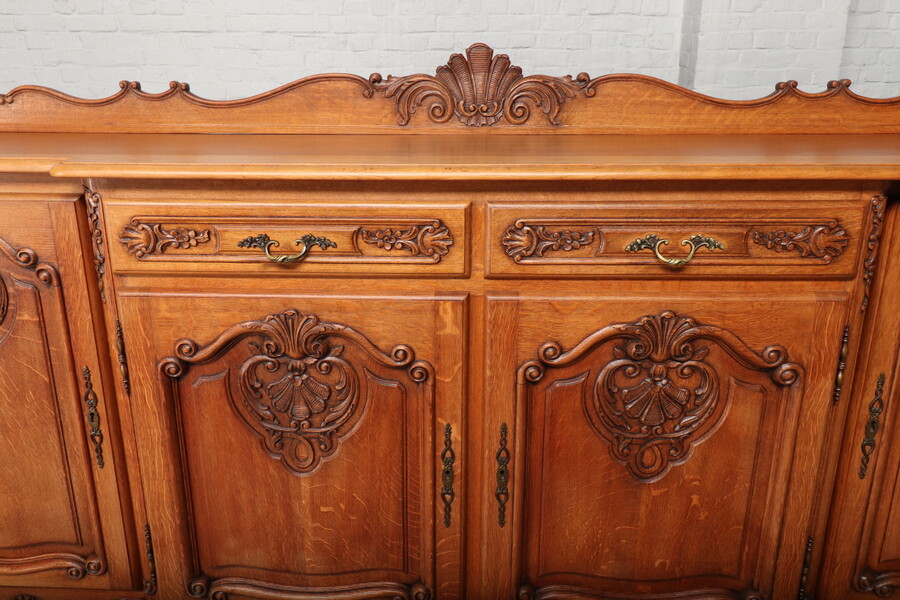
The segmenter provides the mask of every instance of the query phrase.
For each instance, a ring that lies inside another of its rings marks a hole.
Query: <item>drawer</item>
[[[492,277],[587,277],[600,276],[631,277],[705,277],[738,276],[745,278],[853,278],[861,246],[865,205],[832,202],[787,204],[773,200],[738,204],[724,202],[672,203],[636,202],[613,204],[536,204],[493,202],[487,206],[487,276]]]
[[[256,204],[245,202],[118,203],[114,200],[106,204],[106,222],[113,270],[120,272],[233,272],[241,274],[346,275],[356,276],[416,274],[442,276],[461,276],[467,274],[468,205],[459,203],[434,205],[327,203],[288,203]]]

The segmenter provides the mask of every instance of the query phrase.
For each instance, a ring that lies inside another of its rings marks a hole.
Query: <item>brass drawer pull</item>
[[[661,238],[655,234],[650,234],[643,238],[638,239],[626,246],[625,250],[628,252],[636,252],[645,249],[652,249],[660,261],[670,266],[679,267],[684,265],[691,261],[695,253],[699,247],[704,246],[710,251],[716,249],[720,249],[724,250],[724,245],[713,238],[704,236],[700,234],[693,235],[688,239],[680,241],[682,246],[690,246],[690,251],[688,255],[683,258],[667,258],[662,255],[659,250],[660,246],[669,244],[670,240]]]
[[[290,263],[297,262],[305,258],[311,249],[317,245],[324,250],[330,247],[337,247],[336,243],[327,238],[310,234],[304,234],[301,238],[294,241],[295,246],[302,244],[299,254],[290,254],[274,255],[270,253],[270,248],[280,246],[279,242],[275,240],[271,240],[269,236],[263,233],[256,236],[251,236],[239,242],[237,246],[248,248],[258,248],[263,250],[266,256],[270,261],[278,263]]]

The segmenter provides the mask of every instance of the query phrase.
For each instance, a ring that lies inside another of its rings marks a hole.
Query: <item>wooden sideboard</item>
[[[814,95],[784,82],[767,98],[740,102],[715,99],[642,75],[526,76],[505,57],[478,43],[428,76],[316,75],[248,99],[210,102],[178,83],[152,94],[129,81],[110,97],[88,101],[40,87],[16,88],[0,99],[0,600],[364,600],[549,599],[640,600],[856,600],[894,595],[900,579],[900,213],[891,188],[900,177],[900,101],[858,97],[843,80]]]

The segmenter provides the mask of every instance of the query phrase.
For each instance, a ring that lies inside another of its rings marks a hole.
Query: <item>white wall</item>
[[[116,92],[119,79],[140,80],[147,91],[161,91],[170,80],[188,81],[196,93],[211,98],[236,98],[264,91],[303,76],[323,72],[402,74],[433,71],[453,53],[481,40],[506,53],[529,74],[637,72],[652,75],[721,97],[751,98],[769,94],[778,80],[797,79],[805,90],[820,91],[829,79],[848,77],[855,80],[854,91],[876,97],[900,95],[900,0],[255,0],[0,0],[0,92],[22,84],[47,85],[78,96],[99,97]]]

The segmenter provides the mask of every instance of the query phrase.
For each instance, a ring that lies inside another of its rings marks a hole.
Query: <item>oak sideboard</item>
[[[788,81],[758,101],[724,101],[641,75],[528,76],[507,57],[477,43],[427,76],[319,74],[243,100],[207,101],[177,81],[158,94],[127,81],[110,97],[88,100],[29,85],[0,96],[0,600],[538,600],[858,600],[896,595],[900,574],[900,214],[893,187],[900,178],[900,99],[862,98],[843,80],[810,94]]]

